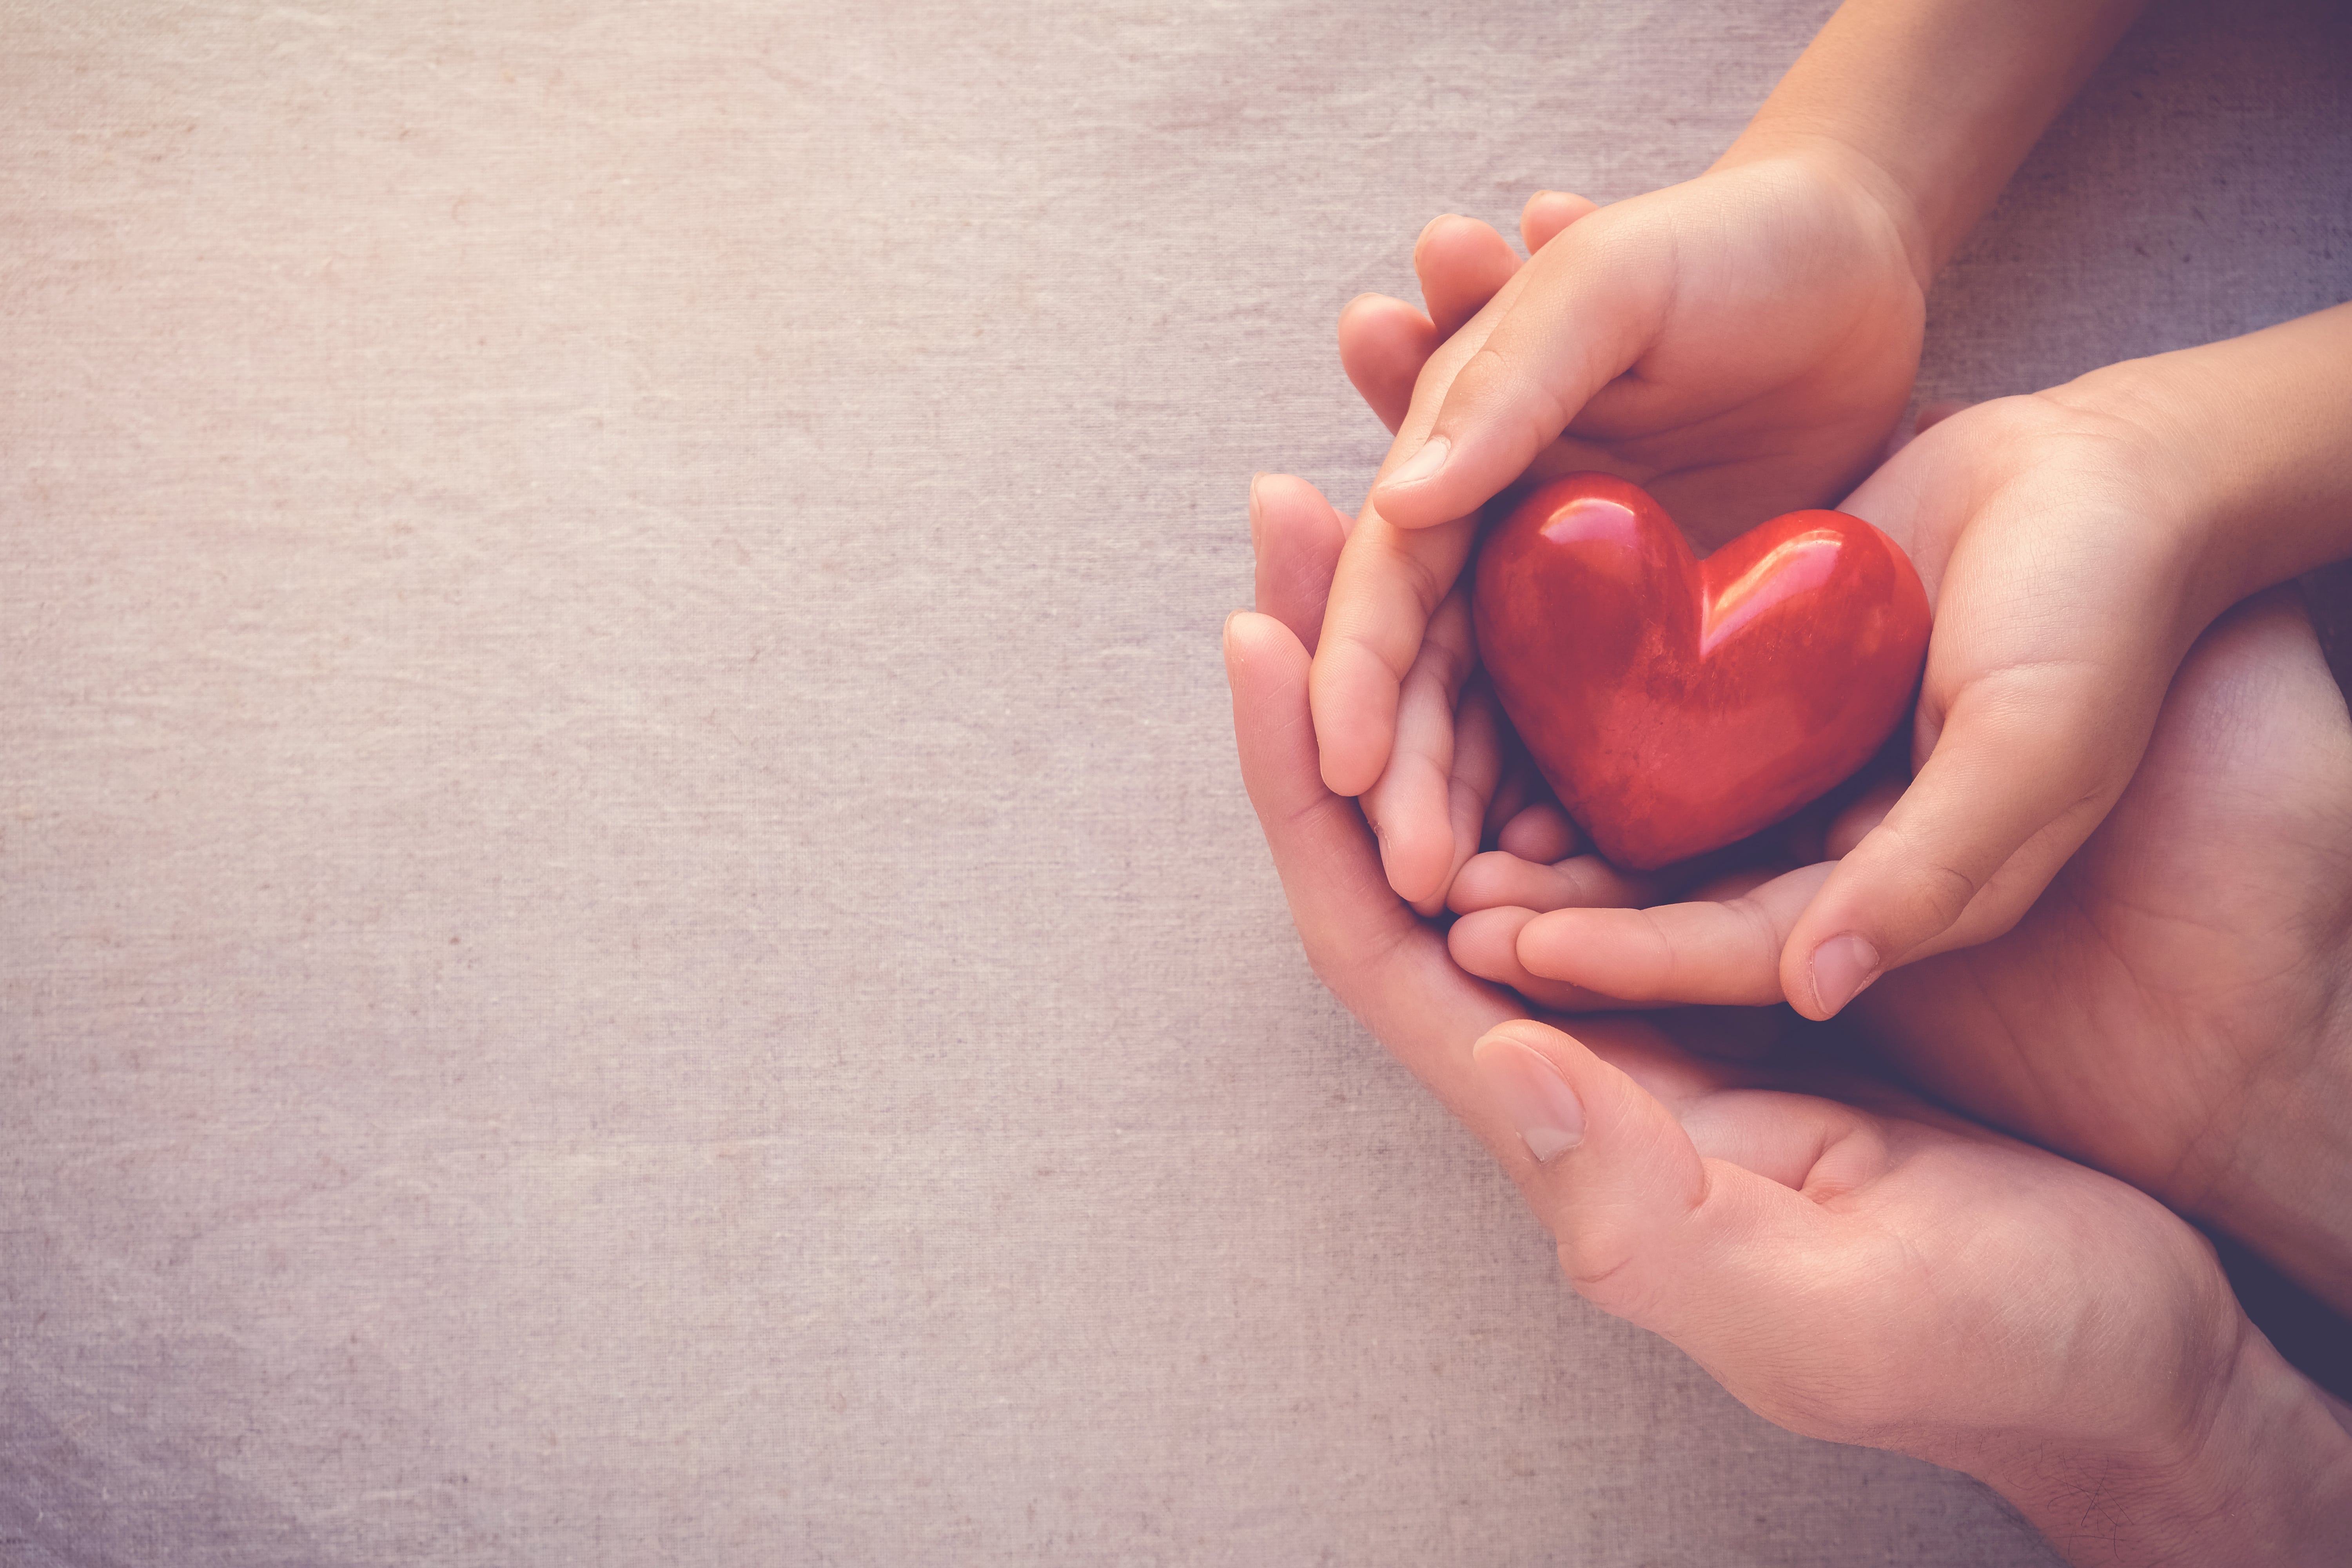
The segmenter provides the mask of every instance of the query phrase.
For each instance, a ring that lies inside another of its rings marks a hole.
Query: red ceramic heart
[[[1580,472],[1538,489],[1483,542],[1475,572],[1475,615],[1479,650],[1506,710],[1545,777],[1603,855],[1622,866],[1652,868],[1720,847],[1778,821],[1848,777],[1877,750],[1909,710],[1925,655],[1930,616],[1922,585],[1903,551],[1865,521],[1831,510],[1793,511],[1758,527],[1699,563],[1664,510],[1640,488],[1610,475]]]

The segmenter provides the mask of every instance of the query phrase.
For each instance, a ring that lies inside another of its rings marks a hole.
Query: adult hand
[[[1857,1007],[1877,1046],[1913,1079],[1948,1102],[2092,1163],[2234,1234],[2340,1309],[2352,1312],[2352,1005],[2342,983],[2352,967],[2352,722],[2291,590],[2242,605],[2211,627],[2182,664],[2137,773],[2101,826],[2006,937],[1887,973]],[[1549,996],[1557,987],[1591,986],[1628,1000],[1761,1001],[1777,995],[1782,947],[1831,868],[1818,864],[1765,880],[1755,874],[1711,889],[1701,901],[1639,910],[1486,908],[1454,925],[1453,951],[1474,972]],[[1458,902],[1542,905],[1544,873],[1498,853],[1473,862],[1456,885]],[[1863,838],[1889,801],[1885,790],[1853,811],[1830,835],[1831,854]]]
[[[1815,1436],[1895,1448],[1969,1471],[2000,1489],[2077,1562],[2322,1560],[2352,1524],[2352,1438],[2240,1314],[2205,1243],[2158,1205],[2119,1183],[1866,1082],[1800,1080],[1701,1062],[1677,1050],[1645,1019],[1585,1020],[1580,1040],[1518,1015],[1516,998],[1454,968],[1442,939],[1388,889],[1360,813],[1321,782],[1307,712],[1307,632],[1321,619],[1315,582],[1345,525],[1305,485],[1262,486],[1256,510],[1262,613],[1234,616],[1224,634],[1242,768],[1312,963],[1342,1000],[1489,1145],[1558,1238],[1564,1269],[1589,1300],[1673,1340],[1767,1418]]]

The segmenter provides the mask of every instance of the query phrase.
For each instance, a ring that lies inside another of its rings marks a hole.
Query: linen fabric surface
[[[1354,507],[1387,443],[1339,374],[1330,324],[1357,291],[1411,292],[1411,240],[1444,210],[1512,225],[1539,186],[1616,200],[1698,172],[1726,145],[1832,7],[1827,0],[1541,5],[914,4],[16,0],[0,32],[0,1563],[22,1568],[699,1563],[2032,1564],[2047,1550],[1977,1484],[1904,1458],[1797,1439],[1751,1416],[1673,1348],[1583,1306],[1498,1172],[1323,991],[1306,966],[1234,766],[1217,627],[1251,592],[1244,492],[1254,469],[1299,471]],[[1936,292],[1921,397],[2029,391],[2108,361],[2246,331],[2352,296],[2352,123],[2340,7],[2158,5],[2044,141]]]

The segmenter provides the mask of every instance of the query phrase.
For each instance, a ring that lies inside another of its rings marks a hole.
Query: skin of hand
[[[1534,258],[1522,268],[1501,237],[1465,219],[1439,220],[1417,248],[1432,317],[1375,296],[1357,300],[1341,318],[1342,363],[1400,437],[1395,454],[1413,450],[1463,375],[1494,382],[1522,363],[1567,367],[1556,385],[1514,381],[1513,441],[1454,520],[1408,529],[1370,503],[1347,539],[1310,683],[1324,779],[1339,794],[1369,796],[1391,882],[1406,900],[1434,908],[1469,848],[1451,831],[1446,811],[1454,749],[1449,693],[1466,677],[1467,604],[1455,593],[1486,499],[1516,479],[1597,468],[1642,482],[1702,545],[1715,545],[1774,515],[1840,496],[1877,459],[1908,398],[1924,323],[1924,292],[1899,221],[1859,162],[1822,147],[1721,165],[1693,181],[1595,211],[1573,196],[1538,195],[1522,223]],[[1409,407],[1398,408],[1396,367],[1422,350]],[[1430,352],[1426,350],[1483,287],[1493,294]]]
[[[2337,1308],[2352,1313],[2352,1008],[2341,983],[2352,967],[2352,729],[2299,607],[2274,595],[2218,624],[2184,666],[2174,650],[2203,626],[2211,596],[2294,568],[2341,544],[2320,533],[2292,542],[2295,508],[2256,494],[2248,510],[2276,556],[2225,572],[2195,550],[2200,469],[2228,464],[2292,473],[2295,451],[2322,444],[2281,408],[2279,451],[2200,451],[2181,421],[2147,420],[2149,367],[2213,376],[2224,398],[2297,383],[2290,348],[2322,355],[2342,338],[2352,310],[2340,310],[2225,344],[2097,374],[2059,393],[1922,416],[1924,430],[1847,504],[1904,540],[1938,598],[1938,625],[1913,752],[1964,764],[1868,794],[1827,837],[1839,863],[1733,874],[1685,902],[1642,909],[1698,878],[1634,877],[1534,837],[1471,860],[1453,882],[1453,952],[1466,967],[1546,1005],[1766,1004],[1782,997],[1804,924],[1821,925],[1825,886],[1892,824],[1937,818],[1999,848],[2024,832],[2022,842],[1927,951],[1958,948],[2019,921],[2010,937],[1893,972],[1862,1000],[1874,1038],[1916,1081],[1957,1105],[2112,1173],[2237,1236]],[[1466,701],[1454,817],[1473,825],[1509,727]],[[1432,292],[1459,300],[1483,279],[1442,252],[1430,254]],[[1395,345],[1358,343],[1352,371],[1375,386]]]
[[[1843,503],[1907,549],[1937,611],[1909,749],[1916,777],[1835,864],[1806,867],[1727,903],[1690,904],[1648,913],[1634,941],[1660,935],[1647,949],[1584,952],[1568,971],[1549,968],[1551,927],[1535,931],[1528,973],[1599,987],[1620,1000],[1765,1004],[1785,999],[1810,1017],[1829,1017],[1889,968],[1995,937],[2014,924],[2114,805],[2137,766],[2179,658],[2212,616],[2195,484],[2150,426],[2069,400],[2061,393],[1982,404],[1942,420],[1902,449]],[[1457,910],[1483,907],[1489,895],[1477,880],[1453,891]],[[1768,953],[1755,940],[1768,931],[1780,941]]]
[[[1307,709],[1309,654],[1347,522],[1301,482],[1262,484],[1254,510],[1261,612],[1229,620],[1224,641],[1243,771],[1311,962],[1323,980],[1492,1150],[1559,1241],[1562,1268],[1588,1300],[1674,1341],[1760,1415],[1811,1436],[1895,1448],[1974,1473],[2006,1495],[2076,1563],[2328,1562],[2352,1530],[2352,1437],[2330,1405],[2242,1319],[2204,1241],[2154,1201],[2107,1177],[1981,1129],[1867,1080],[1731,1068],[1681,1052],[1646,1019],[1581,1020],[1579,1039],[1523,1016],[1517,998],[1456,968],[1442,937],[1389,889],[1360,809],[1322,783]]]
[[[1685,905],[1629,924],[1622,917],[1573,916],[1528,928],[1525,973],[1622,1000],[1791,1004],[1811,1017],[1828,1017],[1892,967],[1988,940],[2014,925],[2110,809],[2138,763],[2172,673],[2195,637],[2236,597],[2326,558],[2352,541],[2338,537],[2352,485],[2298,478],[2330,466],[2346,433],[2340,409],[2352,387],[2352,305],[2221,343],[2111,367],[2039,395],[2001,399],[1935,420],[1843,503],[1906,547],[1936,605],[1937,622],[1910,744],[1916,778],[1834,866],[1805,868],[1727,908]],[[1397,762],[1364,804],[1381,824],[1405,816],[1397,795],[1437,774],[1427,737],[1453,741],[1453,711],[1475,665],[1460,590],[1442,605],[1403,689]],[[1465,832],[1465,777],[1489,767],[1465,732],[1451,789],[1454,859],[1445,882],[1455,910],[1518,902],[1528,875],[1484,869],[1459,884],[1477,837]],[[1425,289],[1458,311],[1499,269],[1457,237],[1421,247]],[[1343,361],[1367,395],[1400,382],[1415,342],[1392,332],[1342,334]],[[1780,941],[1769,967],[1756,938],[1768,931]],[[2230,440],[2208,434],[2235,412]],[[1575,1005],[1569,991],[1534,993]]]
[[[1998,940],[1892,972],[1862,997],[1857,1010],[1879,1052],[1944,1100],[2111,1173],[2238,1237],[2338,1309],[2352,1314],[2352,722],[2291,590],[2252,600],[2215,625],[2181,666],[2139,771],[2103,824],[2013,930]],[[1713,899],[1643,910],[1550,909],[1544,877],[1563,875],[1498,852],[1474,860],[1456,885],[1463,908],[1502,898],[1452,928],[1452,950],[1471,971],[1573,1005],[1579,984],[1645,1000],[1709,990],[1727,1002],[1769,995],[1784,938],[1828,868],[1816,865],[1771,879],[1755,871],[1706,890]],[[1855,840],[1887,801],[1882,791],[1831,830],[1829,848]]]
[[[1468,852],[1449,828],[1450,708],[1433,700],[1460,661],[1441,645],[1425,670],[1417,660],[1467,556],[1481,506],[1523,475],[1600,468],[1643,483],[1704,548],[1787,510],[1829,504],[1874,462],[1902,408],[1917,363],[1925,287],[2035,139],[2132,18],[2139,0],[1845,0],[1724,157],[1700,178],[1597,212],[1576,197],[1539,195],[1521,221],[1532,262],[1520,271],[1501,239],[1456,219],[1423,233],[1423,247],[1462,260],[1465,287],[1428,289],[1429,319],[1393,300],[1360,300],[1342,320],[1342,337],[1419,374],[1354,376],[1397,437],[1343,557],[1310,686],[1324,778],[1339,793],[1366,795],[1391,883],[1408,900],[1430,909]]]

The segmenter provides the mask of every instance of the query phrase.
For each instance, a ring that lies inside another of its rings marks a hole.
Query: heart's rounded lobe
[[[1920,581],[1902,550],[1865,521],[1826,510],[1787,513],[1739,537],[1700,563],[1665,511],[1639,487],[1610,475],[1580,472],[1532,492],[1482,543],[1473,599],[1478,647],[1505,709],[1545,777],[1603,855],[1622,866],[1653,868],[1723,846],[1778,821],[1848,777],[1877,750],[1909,710],[1926,653],[1930,613]]]

